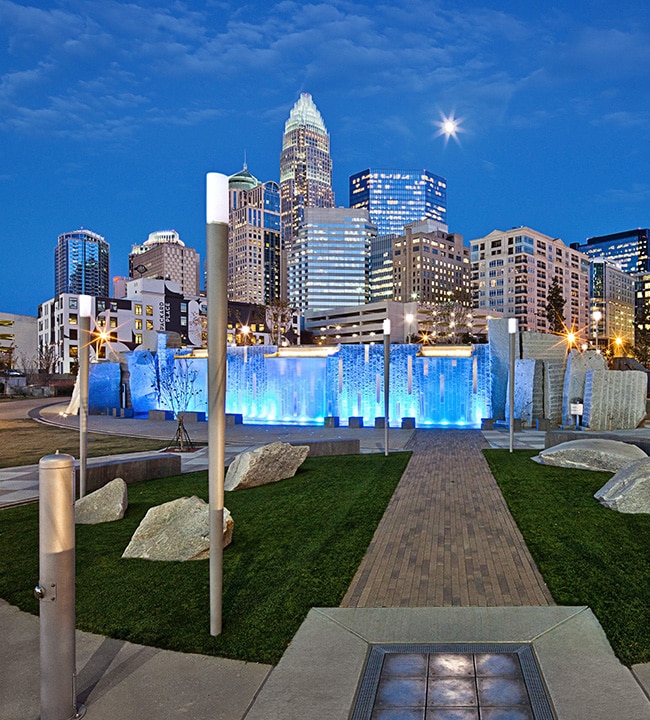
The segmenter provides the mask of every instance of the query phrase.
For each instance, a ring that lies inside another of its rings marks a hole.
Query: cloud
[[[643,183],[633,183],[631,187],[626,189],[620,188],[613,188],[605,190],[596,197],[596,202],[626,207],[633,205],[641,205],[646,206],[650,200],[650,185]]]

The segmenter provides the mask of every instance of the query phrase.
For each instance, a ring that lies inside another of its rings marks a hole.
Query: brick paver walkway
[[[498,488],[481,451],[487,444],[479,430],[417,430],[409,447],[413,455],[384,515],[366,554],[341,605],[347,607],[502,606],[546,606],[554,603]]]

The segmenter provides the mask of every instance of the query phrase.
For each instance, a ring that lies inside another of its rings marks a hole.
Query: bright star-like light
[[[445,144],[451,137],[458,143],[458,133],[463,132],[463,130],[460,126],[462,122],[462,118],[455,118],[453,112],[447,116],[441,113],[441,120],[435,124],[439,127],[436,137],[441,136],[445,136]]]

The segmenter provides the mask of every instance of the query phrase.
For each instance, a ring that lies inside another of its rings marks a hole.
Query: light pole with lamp
[[[210,610],[210,635],[220,635],[222,628],[223,541],[224,491],[225,469],[225,414],[227,321],[228,313],[227,290],[229,198],[228,176],[218,173],[208,173],[206,177],[206,248],[208,316],[208,377],[209,515],[210,549],[209,560]]]
[[[390,361],[390,340],[391,324],[390,319],[386,318],[383,322],[384,375],[384,432],[385,456],[389,455],[389,383]]]
[[[407,335],[406,339],[408,344],[412,344],[412,334],[411,330],[412,328],[412,324],[414,320],[414,315],[411,313],[406,313],[405,318],[407,325]]]
[[[79,326],[78,352],[79,356],[79,395],[80,399],[79,416],[80,447],[79,454],[79,498],[84,497],[86,493],[87,461],[87,428],[89,393],[89,348],[91,340],[90,329],[90,321],[92,310],[92,297],[88,295],[78,295]]]
[[[518,322],[517,318],[508,318],[509,347],[509,377],[510,381],[509,386],[509,452],[513,453],[514,439],[514,399],[515,395],[514,391],[515,381],[515,357],[516,337],[518,326]]]

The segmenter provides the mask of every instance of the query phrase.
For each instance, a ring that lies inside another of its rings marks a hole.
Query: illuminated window
[[[112,328],[116,328],[117,326],[117,318],[115,317],[111,317],[110,320],[110,327]]]
[[[134,309],[134,314],[137,315],[142,315],[142,305],[140,304],[135,304]]]
[[[147,305],[146,308],[146,315],[149,316],[153,316],[153,306],[149,305]]]
[[[143,326],[142,321],[142,319],[135,319],[135,329],[137,330],[141,330]]]
[[[148,319],[146,321],[146,329],[149,330],[153,330],[154,328],[153,321]]]
[[[135,343],[139,345],[140,344],[142,344],[142,334],[140,333],[135,333]]]
[[[78,356],[78,346],[74,345],[75,346],[70,346],[69,351],[70,357],[73,358],[77,358]]]
[[[78,321],[78,318],[76,313],[71,313],[69,316],[69,323],[72,325],[76,325]]]

